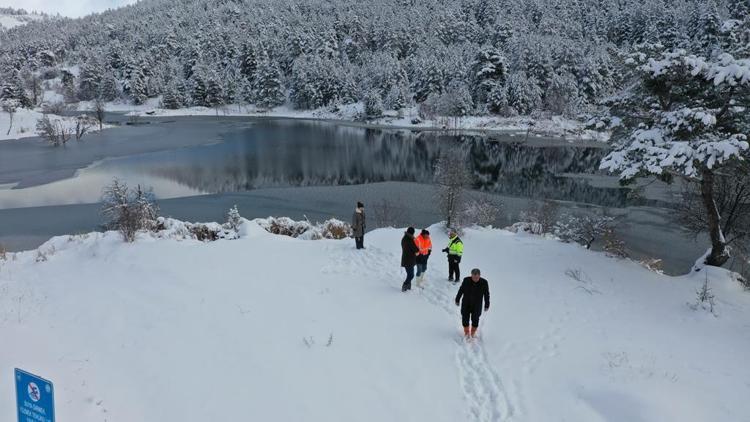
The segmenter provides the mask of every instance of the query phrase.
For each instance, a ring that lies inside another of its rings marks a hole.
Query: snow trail
[[[455,357],[460,383],[468,409],[469,420],[480,422],[512,421],[518,407],[513,404],[510,397],[515,395],[509,394],[487,357],[487,353],[480,337],[470,343],[465,342],[457,330]],[[405,275],[399,265],[401,255],[371,246],[363,250],[357,250],[349,245],[343,248],[338,244],[329,248],[331,261],[321,269],[322,273],[334,273],[343,272],[355,274],[380,274],[379,279],[399,292]],[[440,277],[435,260],[430,260],[425,283],[422,288],[416,287],[416,277],[412,284],[412,292],[451,316],[453,324],[459,325],[459,308],[453,303],[458,286]]]

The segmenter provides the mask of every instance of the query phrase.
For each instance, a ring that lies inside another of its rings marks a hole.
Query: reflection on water
[[[441,151],[452,145],[459,145],[467,154],[475,179],[475,188],[507,195],[534,198],[562,199],[608,206],[624,206],[627,192],[618,187],[594,186],[584,178],[568,176],[578,174],[594,174],[605,152],[602,148],[574,146],[567,144],[534,145],[511,139],[494,140],[481,136],[451,136],[428,132],[417,134],[404,131],[386,131],[356,128],[318,122],[268,120],[246,127],[236,127],[222,134],[224,142],[106,160],[79,171],[75,177],[45,185],[24,189],[0,190],[0,208],[93,202],[98,200],[102,187],[115,176],[132,185],[139,184],[152,187],[159,199],[201,194],[249,190],[268,187],[356,184],[385,181],[432,182],[433,166]]]

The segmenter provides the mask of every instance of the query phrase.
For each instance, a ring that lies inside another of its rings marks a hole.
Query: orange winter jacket
[[[427,255],[432,248],[432,244],[431,240],[429,236],[425,237],[425,236],[420,235],[415,238],[415,242],[419,250],[419,255]]]

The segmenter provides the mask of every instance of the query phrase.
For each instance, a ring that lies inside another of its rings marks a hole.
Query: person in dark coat
[[[352,219],[352,226],[353,236],[355,240],[356,249],[364,249],[364,236],[366,225],[366,219],[364,210],[364,206],[362,202],[357,202],[357,205],[353,214]]]
[[[475,338],[479,323],[479,319],[482,313],[482,310],[487,311],[490,305],[490,294],[487,280],[481,277],[480,270],[476,268],[471,270],[471,276],[464,278],[456,296],[455,301],[456,305],[461,307],[462,322],[465,338]],[[471,321],[471,329],[468,327]]]
[[[419,249],[416,244],[414,238],[415,230],[413,227],[409,227],[406,231],[401,241],[402,254],[401,261],[401,266],[405,268],[406,272],[406,279],[402,286],[402,292],[405,292],[411,289],[411,282],[414,277],[414,268],[416,264],[416,258],[419,253]]]

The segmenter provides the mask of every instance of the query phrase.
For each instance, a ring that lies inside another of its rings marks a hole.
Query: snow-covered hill
[[[567,244],[528,235],[488,229],[467,229],[462,272],[478,266],[490,283],[493,304],[482,320],[481,340],[471,345],[460,340],[458,311],[452,300],[457,288],[445,280],[445,258],[437,251],[430,260],[426,289],[400,293],[399,242],[403,230],[381,229],[365,237],[366,250],[356,251],[351,240],[302,240],[268,234],[255,223],[245,222],[240,239],[203,242],[145,237],[126,245],[115,232],[55,238],[36,251],[8,254],[0,263],[0,372],[8,375],[14,366],[48,377],[56,384],[57,419],[75,421],[206,421],[210,420],[325,421],[684,421],[746,421],[750,411],[750,370],[745,361],[750,345],[750,296],[722,270],[707,270],[716,301],[715,314],[690,308],[706,272],[675,278],[653,273],[630,261],[620,261]],[[0,382],[0,420],[15,420],[12,383]],[[448,241],[437,226],[432,228],[436,250]]]
[[[40,14],[20,13],[10,13],[10,11],[5,9],[0,9],[0,31],[6,30],[20,26],[24,25],[30,22],[40,20],[45,18],[45,15]]]

